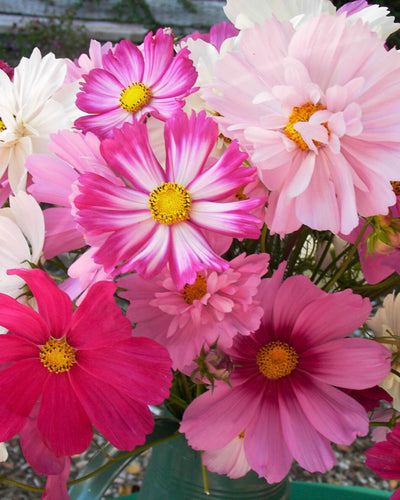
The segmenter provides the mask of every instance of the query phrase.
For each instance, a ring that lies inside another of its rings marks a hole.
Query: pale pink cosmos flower
[[[319,289],[305,276],[293,276],[281,282],[284,270],[283,263],[270,279],[265,279],[258,290],[264,313],[260,328],[249,336],[236,335],[232,348],[225,350],[236,367],[230,377],[231,389],[226,383],[217,381],[214,388],[194,400],[185,411],[180,428],[194,449],[217,450],[227,445],[244,431],[244,451],[250,467],[270,482],[280,482],[289,471],[293,458],[306,470],[322,472],[334,465],[336,459],[329,442],[349,444],[359,435],[367,434],[369,427],[368,416],[363,407],[339,388],[362,389],[373,386],[384,378],[391,369],[386,348],[374,341],[357,337],[345,338],[364,322],[372,308],[368,300],[353,294],[350,290],[329,294]]]
[[[173,361],[173,368],[183,370],[193,363],[200,353],[202,346],[206,348],[218,341],[218,347],[223,349],[231,346],[234,336],[238,333],[245,335],[258,328],[263,311],[255,297],[262,277],[267,271],[269,258],[267,254],[256,254],[248,256],[243,253],[229,262],[229,268],[222,272],[205,270],[198,274],[195,282],[180,289],[176,287],[169,272],[165,270],[151,280],[145,280],[136,274],[123,277],[117,281],[118,286],[125,289],[120,295],[130,301],[127,311],[127,315],[131,322],[136,323],[135,335],[153,338],[167,348]]]
[[[103,44],[96,40],[91,40],[89,45],[88,54],[84,53],[79,56],[78,58],[73,61],[66,59],[67,69],[66,82],[71,82],[82,79],[83,75],[88,73],[94,68],[103,68],[102,57],[111,50],[113,52],[113,46],[111,42],[107,42]]]
[[[259,220],[248,212],[266,201],[260,198],[239,201],[225,202],[226,198],[253,180],[255,169],[242,166],[246,154],[239,151],[237,143],[233,142],[218,161],[208,158],[218,136],[217,125],[202,112],[197,116],[193,113],[190,119],[181,111],[167,121],[165,127],[166,166],[162,168],[152,150],[148,138],[145,124],[137,122],[133,124],[126,123],[121,130],[116,130],[114,139],[105,139],[101,145],[102,153],[112,171],[123,183],[123,187],[101,176],[91,173],[81,175],[78,182],[79,194],[73,199],[77,209],[77,221],[84,229],[88,243],[95,245],[104,234],[107,238],[94,255],[95,262],[102,264],[107,273],[112,271],[116,274],[136,270],[145,280],[154,277],[168,264],[173,279],[178,289],[183,289],[184,285],[195,281],[197,272],[206,269],[224,271],[230,264],[214,252],[204,235],[203,230],[233,237],[258,238],[260,231],[258,227]]]
[[[251,469],[248,463],[244,449],[244,437],[245,433],[243,432],[222,448],[217,450],[205,450],[202,455],[202,463],[206,466],[209,471],[227,475],[230,479],[235,479],[244,476]]]
[[[102,68],[95,68],[82,78],[86,81],[81,85],[82,91],[77,94],[77,107],[89,114],[81,117],[74,124],[84,132],[91,131],[100,137],[111,136],[113,127],[121,128],[124,123],[139,120],[144,120],[149,113],[164,121],[184,106],[184,97],[190,94],[197,75],[189,58],[187,49],[184,49],[174,56],[173,38],[159,29],[154,36],[151,32],[146,36],[143,45],[138,47],[128,40],[122,40],[102,58]]]
[[[11,271],[25,280],[37,301],[38,312],[4,294],[0,294],[0,324],[10,331],[0,337],[0,419],[3,424],[0,429],[0,440],[7,441],[22,430],[38,402],[37,428],[43,441],[58,457],[82,453],[89,445],[93,435],[93,426],[118,449],[129,450],[144,442],[146,434],[152,432],[154,421],[148,405],[161,403],[168,395],[172,376],[170,359],[165,348],[150,339],[132,337],[131,324],[114,300],[115,286],[112,282],[99,282],[92,287],[79,307],[74,312],[72,302],[47,274],[38,269]]]
[[[380,40],[365,26],[358,22],[355,26],[346,24],[345,17],[323,14],[314,18],[296,30],[287,22],[280,23],[275,19],[268,20],[264,26],[257,25],[241,32],[237,49],[227,54],[215,64],[218,82],[203,91],[204,98],[222,115],[219,119],[225,135],[237,138],[259,170],[260,177],[271,193],[268,201],[267,222],[272,232],[283,234],[294,231],[304,224],[314,229],[347,234],[358,224],[358,215],[367,216],[386,213],[395,200],[389,181],[398,177],[398,163],[400,159],[400,123],[398,119],[400,108],[400,52],[385,50]]]

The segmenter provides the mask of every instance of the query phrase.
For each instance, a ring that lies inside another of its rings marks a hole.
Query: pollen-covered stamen
[[[4,123],[1,118],[0,116],[0,132],[4,131],[5,129],[6,131],[6,127]]]
[[[326,109],[323,105],[319,104],[307,103],[299,107],[294,107],[286,125],[283,129],[287,137],[295,142],[299,146],[301,150],[309,151],[310,149],[307,144],[303,139],[300,133],[294,129],[294,125],[299,122],[308,122],[310,118],[315,112]],[[313,141],[317,148],[321,146],[321,143],[317,141]],[[321,124],[327,129],[329,135],[329,130],[326,123]]]
[[[394,192],[398,197],[400,194],[400,181],[391,181],[391,184]]]
[[[136,112],[145,106],[149,101],[151,97],[151,93],[149,88],[140,82],[136,82],[125,88],[123,88],[120,94],[119,102],[121,107],[127,111],[132,113]]]
[[[39,355],[41,361],[47,369],[51,372],[61,373],[69,370],[76,363],[75,353],[75,349],[68,344],[63,338],[59,339],[51,338],[41,349]]]
[[[198,300],[202,298],[206,294],[207,290],[207,284],[205,276],[197,272],[197,276],[195,282],[191,284],[186,283],[182,291],[183,297],[185,302],[190,305],[193,304],[194,300]]]
[[[242,186],[235,194],[235,199],[239,201],[250,199],[244,194],[244,187],[246,186]]]
[[[153,219],[163,224],[169,225],[189,219],[189,212],[191,208],[191,198],[186,188],[182,185],[175,183],[167,182],[169,183],[163,183],[152,191],[149,198],[149,206]]]
[[[290,374],[294,370],[298,363],[298,355],[295,349],[287,343],[279,341],[271,341],[260,349],[257,354],[256,359],[259,370],[264,376],[270,379],[278,379]]]

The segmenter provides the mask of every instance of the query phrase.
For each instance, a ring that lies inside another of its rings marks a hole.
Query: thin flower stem
[[[208,472],[206,467],[203,463],[203,451],[200,451],[201,460],[202,474],[204,490],[204,492],[206,495],[210,495],[210,491],[208,477]]]
[[[264,224],[262,230],[260,241],[260,247],[261,253],[266,253],[266,240],[269,233],[269,230],[266,224]]]
[[[172,393],[170,393],[169,398],[168,397],[169,402],[174,404],[174,405],[178,406],[184,410],[187,408],[188,404],[187,402],[178,396]]]
[[[178,431],[173,434],[164,438],[162,438],[147,445],[144,445],[136,448],[132,451],[124,453],[120,455],[116,458],[112,458],[105,464],[94,471],[86,475],[71,481],[67,483],[67,487],[77,484],[86,480],[94,476],[100,472],[106,469],[114,463],[120,460],[122,460],[130,456],[139,454],[157,445],[175,438],[181,435]],[[40,489],[34,491],[45,491]]]
[[[399,377],[400,377],[400,372],[392,368],[391,371],[391,372]]]
[[[286,277],[292,276],[294,268],[302,249],[307,238],[309,234],[310,230],[307,226],[303,226],[298,234],[298,237],[293,249],[289,257],[286,269],[286,274],[285,272]]]
[[[6,478],[0,477],[0,483],[2,482],[10,484],[16,486],[20,488],[34,492],[43,493],[44,493],[46,489],[37,487],[30,486],[26,484]]]
[[[345,272],[352,261],[355,254],[357,250],[359,244],[365,232],[369,225],[369,221],[366,221],[359,234],[355,242],[352,246],[346,258],[342,264],[340,268],[334,276],[322,289],[328,292],[336,282]]]
[[[180,373],[181,380],[184,388],[185,393],[187,400],[187,401],[189,404],[192,400],[193,399],[191,393],[186,376],[182,373]]]
[[[331,234],[329,238],[326,243],[325,247],[317,263],[313,273],[311,277],[311,281],[314,281],[319,271],[324,260],[328,253],[334,238],[334,234]]]

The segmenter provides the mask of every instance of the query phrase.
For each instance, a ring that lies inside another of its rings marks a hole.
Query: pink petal
[[[0,334],[0,364],[16,362],[24,359],[31,358],[39,359],[39,347],[36,343],[32,343],[32,339],[27,339],[23,337],[12,334]],[[37,342],[38,344],[45,343],[47,339],[42,341]],[[26,329],[26,324],[24,324],[24,325]]]
[[[83,301],[75,311],[72,319],[70,332],[67,335],[67,342],[75,348],[80,350],[85,349],[101,348],[130,337],[132,329],[130,322],[122,313],[113,296],[116,289],[115,283],[102,281],[94,284],[89,290]]]
[[[104,69],[108,71],[111,74],[117,76],[123,87],[127,87],[133,83],[138,82],[143,82],[143,74],[145,66],[142,52],[134,43],[127,39],[125,39],[116,44],[113,54],[111,51],[104,55],[102,59]]]
[[[168,179],[173,182],[187,186],[199,173],[203,168],[216,142],[218,134],[218,128],[216,123],[211,119],[206,117],[205,112],[200,112],[197,116],[193,111],[189,119],[184,112],[177,113],[167,121],[165,126],[166,162],[166,170]]]
[[[52,337],[57,338],[63,337],[69,329],[72,316],[73,305],[67,294],[60,290],[54,281],[44,272],[38,269],[24,270],[26,269],[8,270],[8,274],[17,275],[26,281],[37,301],[39,313],[46,322],[50,331]]]
[[[286,445],[282,430],[279,409],[277,389],[277,385],[273,382],[268,384],[268,389],[264,393],[263,398],[255,415],[245,430],[244,444],[247,459],[251,468],[271,483],[279,482],[288,474],[293,458]]]
[[[116,387],[94,377],[82,370],[79,375],[72,379],[72,383],[78,397],[97,430],[114,446],[123,450],[131,450],[136,446],[144,443],[146,434],[152,431],[154,423],[153,417],[150,411],[146,405],[137,402],[126,394],[119,391]]]
[[[329,385],[312,380],[307,377],[303,376],[300,372],[296,372],[296,376],[291,377],[290,383],[301,407],[309,421],[315,428],[320,433],[329,440],[336,443],[349,445],[355,440],[357,436],[362,436],[367,434],[369,429],[369,420],[366,412],[362,406],[352,398],[338,389]]]
[[[73,387],[72,383],[73,379],[80,377],[82,372],[75,364],[68,372],[60,373],[51,373],[44,385],[38,419],[38,428],[44,440],[45,444],[55,452],[57,456],[64,455],[71,455],[82,453],[89,445],[93,435],[91,423]]]
[[[83,247],[86,243],[83,233],[79,229],[76,221],[73,217],[69,208],[56,207],[52,207],[44,210],[44,215],[46,231],[45,241],[43,251],[46,259],[50,259],[60,254]]]
[[[76,104],[79,109],[88,113],[100,113],[108,111],[110,109],[119,108],[120,106],[119,99],[120,93],[124,86],[114,74],[102,69],[96,68],[89,72],[89,74],[85,76],[86,82],[81,87],[83,91],[77,94]]]
[[[295,393],[288,379],[284,378],[280,380],[279,397],[279,404],[283,434],[287,445],[294,458],[298,462],[300,466],[311,472],[324,472],[336,463],[336,459],[328,440],[318,432],[309,420],[300,406]]]
[[[194,449],[205,450],[215,450],[223,447],[235,438],[246,428],[258,411],[262,395],[257,393],[251,393],[246,384],[232,389],[225,383],[205,393],[195,399],[185,410],[179,430],[185,434],[189,443]]]
[[[142,81],[149,87],[153,87],[163,76],[175,58],[174,57],[173,39],[169,34],[164,34],[162,29],[158,29],[154,37],[151,32],[147,34],[142,45],[143,57],[145,63],[143,71],[143,77]]]
[[[318,344],[303,352],[299,362],[299,368],[307,372],[320,381],[334,386],[360,390],[375,386],[381,382],[390,372],[390,352],[382,345],[369,339],[357,338],[345,338],[330,341],[323,344]],[[357,374],[363,373],[362,378]]]
[[[38,345],[46,343],[50,336],[49,330],[48,326],[40,315],[29,307],[18,302],[14,299],[4,294],[0,294],[0,325],[8,329],[14,334]]]

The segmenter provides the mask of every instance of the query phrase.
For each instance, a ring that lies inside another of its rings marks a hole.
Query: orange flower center
[[[260,349],[257,354],[256,359],[259,370],[264,376],[270,379],[278,379],[290,374],[294,370],[298,363],[298,355],[295,349],[285,342],[277,341],[271,341]]]
[[[136,82],[125,88],[122,89],[119,100],[122,108],[129,112],[134,113],[141,109],[147,104],[151,97],[151,93],[149,88],[140,82]]]
[[[203,275],[198,273],[195,282],[192,284],[185,284],[185,285],[182,291],[184,301],[188,304],[192,305],[194,300],[198,300],[202,298],[206,294],[207,290],[207,284],[206,279]]]
[[[295,130],[294,125],[299,122],[308,122],[310,118],[315,112],[326,109],[320,104],[307,103],[299,107],[294,107],[286,125],[284,129],[283,129],[288,138],[294,141],[299,146],[301,150],[309,151],[310,149],[304,140],[299,132]],[[322,144],[314,140],[314,144],[318,147]],[[322,124],[327,128],[329,135],[329,131],[326,124]]]
[[[75,349],[68,344],[64,339],[57,339],[51,338],[41,349],[39,356],[41,361],[47,369],[51,372],[61,373],[69,370],[76,362],[75,353]]]

